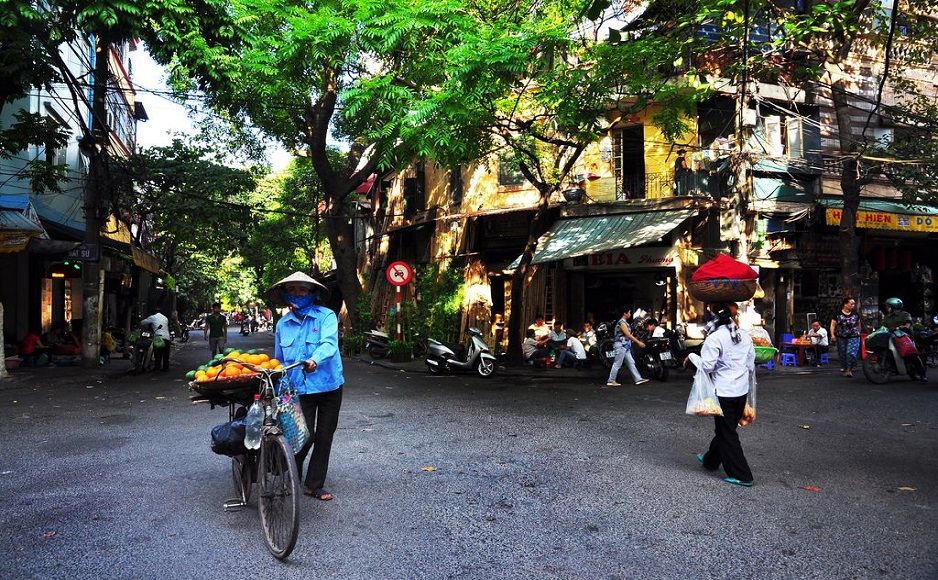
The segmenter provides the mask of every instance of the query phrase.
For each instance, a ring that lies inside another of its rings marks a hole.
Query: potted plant
[[[395,340],[393,339],[389,341],[389,353],[390,359],[394,362],[410,362],[413,358],[413,345],[410,341],[404,340]]]

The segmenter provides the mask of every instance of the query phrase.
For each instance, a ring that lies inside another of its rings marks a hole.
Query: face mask
[[[315,293],[310,293],[309,295],[303,296],[294,295],[283,291],[282,296],[284,301],[297,311],[304,315],[308,314],[314,303],[316,297]]]

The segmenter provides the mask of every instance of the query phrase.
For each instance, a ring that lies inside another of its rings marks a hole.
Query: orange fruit
[[[256,355],[260,361],[258,362],[265,362],[271,360],[269,356],[265,354],[261,353],[262,354]]]
[[[273,366],[273,368],[279,367],[283,365],[276,359],[269,359],[269,361]]]
[[[243,368],[240,373],[242,375],[253,375],[254,373],[255,372],[247,368]]]
[[[198,371],[195,376],[195,381],[197,382],[201,382],[207,379],[207,375],[205,371]]]

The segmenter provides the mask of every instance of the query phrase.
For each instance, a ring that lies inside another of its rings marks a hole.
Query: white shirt
[[[535,353],[538,348],[538,344],[536,339],[528,337],[524,341],[522,346],[525,358],[529,358]]]
[[[663,338],[665,335],[665,330],[663,326],[658,325],[652,333],[651,337],[654,338]]]
[[[158,312],[157,312],[141,321],[141,326],[151,325],[155,333],[165,339],[169,339],[171,338],[168,318],[164,315]]]
[[[750,372],[755,370],[755,354],[751,337],[745,331],[737,331],[741,341],[734,343],[728,326],[722,325],[708,335],[703,344],[701,354],[701,368],[708,372],[716,388],[717,395],[725,397],[737,397],[747,394],[750,388]]]
[[[829,346],[828,332],[825,328],[821,327],[817,331],[812,330],[808,332],[808,337],[817,337],[817,342],[815,343],[819,346]]]
[[[586,360],[587,356],[586,352],[582,343],[577,337],[571,336],[567,341],[566,345],[568,349],[575,354],[577,360]]]

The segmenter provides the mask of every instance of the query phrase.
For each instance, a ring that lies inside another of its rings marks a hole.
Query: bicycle
[[[238,383],[204,393],[199,390],[199,383],[190,383],[200,395],[191,398],[193,402],[208,402],[212,407],[228,405],[230,421],[244,417],[256,391],[260,393],[264,412],[264,422],[260,447],[256,450],[247,450],[246,454],[231,457],[232,478],[238,497],[224,502],[224,511],[237,511],[248,505],[253,484],[257,483],[258,510],[267,547],[273,556],[281,560],[287,558],[295,547],[299,532],[298,519],[299,477],[293,450],[277,424],[275,410],[277,395],[274,376],[287,376],[285,372],[303,364],[302,361],[275,370],[263,368],[241,361],[225,358],[220,360],[219,364],[237,363],[259,374],[260,387],[254,390],[254,383]]]

